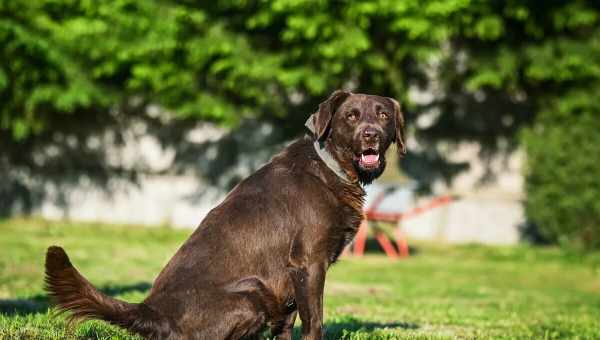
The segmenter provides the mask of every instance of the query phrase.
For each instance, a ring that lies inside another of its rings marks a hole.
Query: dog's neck
[[[347,173],[342,167],[340,163],[329,149],[331,149],[326,147],[326,143],[316,140],[312,143],[317,154],[329,169],[333,171],[344,183],[351,184],[357,183],[356,177],[352,178]]]
[[[354,184],[358,184],[358,178],[356,174],[347,172],[351,165],[352,164],[341,164],[342,156],[341,158],[340,152],[331,146],[331,144],[324,141],[320,141],[317,136],[316,129],[314,123],[313,115],[310,115],[305,124],[306,127],[315,138],[313,142],[313,146],[317,154],[329,169],[333,171],[336,175],[343,183],[352,185]]]

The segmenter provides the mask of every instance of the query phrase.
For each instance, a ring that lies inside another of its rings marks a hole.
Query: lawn
[[[415,244],[415,255],[405,260],[391,261],[374,251],[361,258],[345,257],[329,271],[326,285],[325,304],[325,317],[328,339],[419,339],[480,338],[587,339],[600,338],[600,254],[581,256],[555,248],[514,247],[454,246]],[[133,302],[143,299],[156,275],[191,231],[165,228],[147,228],[44,221],[29,219],[13,219],[0,222],[0,339],[136,339],[124,332],[99,321],[87,322],[69,329],[61,316],[52,318],[42,286],[43,262],[46,247],[53,244],[64,246],[76,267],[95,285],[111,295]]]

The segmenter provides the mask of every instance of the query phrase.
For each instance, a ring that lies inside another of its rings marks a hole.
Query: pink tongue
[[[364,163],[369,164],[374,164],[378,162],[378,155],[368,154],[370,155],[362,155],[362,159]]]

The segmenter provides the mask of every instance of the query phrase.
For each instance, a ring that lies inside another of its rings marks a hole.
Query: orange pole
[[[367,235],[368,223],[366,219],[367,218],[363,218],[355,239],[354,246],[354,254],[358,256],[362,256],[364,253],[364,251],[366,243]]]
[[[402,232],[399,227],[397,228],[396,229],[396,243],[398,247],[399,251],[400,257],[408,257],[409,255],[409,248],[406,236]]]
[[[387,256],[393,259],[397,259],[398,258],[398,254],[394,248],[393,244],[390,241],[387,236],[386,236],[382,233],[376,233],[376,238],[380,245],[381,245]]]

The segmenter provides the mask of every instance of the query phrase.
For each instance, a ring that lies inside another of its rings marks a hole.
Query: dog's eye
[[[389,114],[386,112],[383,111],[378,114],[378,115],[380,119],[384,119],[384,120],[389,118]]]
[[[357,120],[359,115],[358,112],[354,111],[352,111],[347,113],[346,118],[350,121],[355,121]]]

